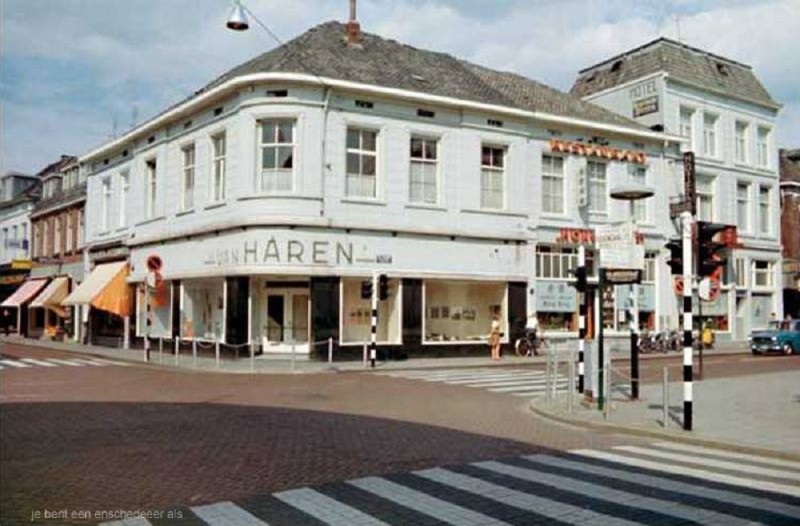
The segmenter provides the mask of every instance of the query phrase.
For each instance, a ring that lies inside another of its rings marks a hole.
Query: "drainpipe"
[[[326,180],[327,176],[326,171],[326,143],[328,116],[330,100],[332,90],[329,86],[325,86],[323,110],[322,137],[321,146],[321,171],[322,183],[321,187],[322,191],[322,208],[319,214],[324,217],[326,214]]]

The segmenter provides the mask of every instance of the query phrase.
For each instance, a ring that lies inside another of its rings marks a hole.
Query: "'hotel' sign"
[[[551,151],[557,152],[568,153],[590,157],[596,157],[609,160],[627,161],[641,164],[645,164],[647,160],[646,153],[641,151],[627,150],[622,150],[617,148],[599,145],[581,143],[581,142],[556,139],[549,140]]]

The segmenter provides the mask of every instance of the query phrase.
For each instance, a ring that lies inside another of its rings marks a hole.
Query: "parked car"
[[[787,321],[776,321],[770,322],[768,329],[753,331],[750,340],[750,346],[752,354],[759,354],[773,352],[780,352],[786,355],[796,353],[800,353],[800,320],[789,320]]]

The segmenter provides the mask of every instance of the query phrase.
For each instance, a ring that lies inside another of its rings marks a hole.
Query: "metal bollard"
[[[292,342],[291,353],[291,369],[293,373],[295,370],[295,359],[296,359],[295,355],[296,349],[296,345],[294,341]]]
[[[215,339],[215,346],[216,364],[216,368],[219,369],[220,367],[220,343],[218,339]]]
[[[255,360],[254,362],[255,355],[254,350],[254,346],[251,342],[249,345],[250,355],[251,368],[251,372],[255,372]]]
[[[663,426],[664,428],[668,427],[669,417],[669,396],[668,373],[668,368],[663,366],[662,373],[662,380],[663,412],[662,416],[663,420]]]
[[[332,363],[333,359],[333,341],[332,337],[328,337],[328,363]]]
[[[559,374],[558,376],[559,365],[558,354],[557,349],[554,348],[554,353],[553,351],[554,358],[553,381],[552,383],[553,387],[553,394],[554,398],[558,398],[558,390]]]
[[[548,402],[552,401],[552,377],[553,355],[552,349],[547,355],[546,370],[546,398]]]
[[[175,343],[174,348],[175,346],[175,365],[177,366],[179,365],[180,345],[180,341],[177,337],[174,342]]]
[[[197,340],[193,338],[192,343],[193,364],[193,368],[197,369]]]
[[[605,388],[606,398],[606,402],[604,408],[604,419],[608,420],[610,414],[612,402],[612,398],[613,398],[611,389],[613,384],[611,376],[612,376],[610,356],[609,356],[606,363],[604,379],[606,384]]]
[[[368,343],[364,342],[363,347],[363,365],[366,369],[368,360],[367,348],[367,344]]]
[[[568,412],[572,414],[574,402],[575,380],[575,358],[574,353],[570,352],[570,357],[568,371],[567,396]]]
[[[163,360],[163,337],[160,336],[159,339],[159,364],[161,364]]]

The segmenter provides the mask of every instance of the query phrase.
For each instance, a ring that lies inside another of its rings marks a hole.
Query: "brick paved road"
[[[475,389],[361,374],[281,375],[225,375],[165,370],[147,366],[84,366],[6,368],[0,371],[0,521],[3,525],[29,521],[33,510],[161,509],[170,506],[195,506],[229,500],[239,502],[263,494],[307,486],[457,464],[577,448],[600,449],[629,442],[621,437],[595,434],[536,421],[527,411],[525,399]],[[75,358],[74,354],[8,345],[1,351],[8,359],[24,358],[43,361]]]

